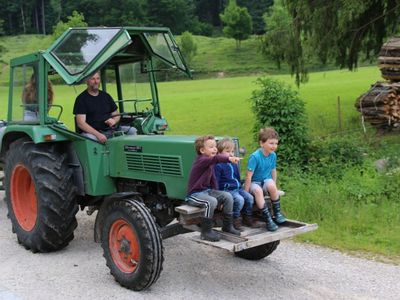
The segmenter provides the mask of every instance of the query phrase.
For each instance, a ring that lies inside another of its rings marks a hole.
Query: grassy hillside
[[[236,49],[235,40],[223,37],[213,38],[201,36],[193,36],[197,47],[197,53],[190,65],[191,68],[198,77],[215,77],[217,73],[222,73],[226,76],[241,74],[258,74],[262,73],[277,74],[288,73],[289,69],[284,63],[282,69],[278,70],[275,63],[262,55],[259,50],[259,37],[255,36],[251,36],[248,40],[243,41],[240,49]],[[0,37],[0,43],[7,51],[1,55],[0,62],[0,85],[6,85],[8,80],[8,64],[11,58],[23,55],[45,49],[52,43],[52,37],[39,35],[22,35],[14,36]],[[320,70],[324,68],[316,61],[310,66],[310,70]],[[324,69],[331,68],[334,66],[329,66]],[[180,37],[175,37],[179,41]]]
[[[46,49],[50,45],[52,41],[51,36],[33,35],[21,35],[15,36],[0,37],[0,44],[7,50],[1,54],[0,61],[0,85],[6,85],[9,79],[9,69],[8,65],[11,59],[17,57],[42,50]]]

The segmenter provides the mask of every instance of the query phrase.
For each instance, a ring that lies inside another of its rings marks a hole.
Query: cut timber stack
[[[376,127],[383,128],[387,128],[400,127],[400,37],[394,37],[382,46],[379,54],[378,61],[382,76],[382,77],[388,81],[382,82],[378,82],[373,85],[369,91],[358,98],[355,104],[357,110],[361,112],[364,121],[365,121]]]
[[[376,127],[400,127],[400,82],[378,82],[373,85],[369,91],[358,98],[355,105],[357,110],[361,112],[365,121]]]
[[[381,47],[378,58],[379,68],[381,71],[382,77],[390,81],[400,81],[400,37],[391,38],[391,39]]]

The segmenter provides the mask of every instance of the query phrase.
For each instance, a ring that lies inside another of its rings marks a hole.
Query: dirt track
[[[165,254],[164,269],[158,281],[148,291],[136,293],[123,288],[116,283],[105,265],[100,245],[93,242],[93,234],[94,216],[89,217],[83,212],[78,213],[78,228],[75,233],[75,238],[67,248],[59,252],[47,254],[32,254],[17,243],[15,235],[11,233],[10,221],[6,217],[6,204],[0,200],[0,299],[134,299],[249,299],[346,299],[399,299],[400,291],[400,267],[348,256],[335,251],[324,248],[284,241],[272,255],[265,259],[255,262],[239,259],[226,252],[195,243],[183,235],[164,240]]]

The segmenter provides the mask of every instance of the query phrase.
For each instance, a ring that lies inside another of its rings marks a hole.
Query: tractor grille
[[[126,157],[128,170],[137,171],[160,174],[179,176],[182,176],[182,168],[181,161],[180,157],[172,156],[166,156],[150,155],[131,153],[125,153]]]

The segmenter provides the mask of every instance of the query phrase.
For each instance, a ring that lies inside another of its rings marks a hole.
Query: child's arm
[[[222,171],[221,167],[218,163],[216,166],[215,164],[214,171],[215,176],[218,186],[219,189],[220,187],[221,175]]]
[[[254,172],[247,170],[246,175],[246,177],[244,185],[244,190],[247,192],[249,192],[251,183],[251,179]]]
[[[238,164],[239,162],[242,158],[238,157],[229,157],[229,160],[231,163]]]
[[[276,185],[277,182],[277,171],[278,170],[274,169],[272,171],[272,178],[274,181]]]

